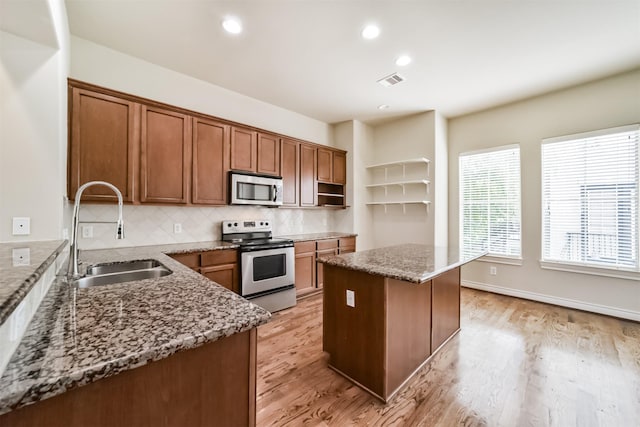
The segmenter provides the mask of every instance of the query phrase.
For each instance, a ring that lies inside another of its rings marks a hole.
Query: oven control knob
[[[260,222],[260,226],[263,226],[265,224],[262,222]]]
[[[234,227],[237,227],[238,225],[237,221],[235,224],[234,222]]]
[[[264,225],[267,226],[270,224],[267,222],[266,221]]]

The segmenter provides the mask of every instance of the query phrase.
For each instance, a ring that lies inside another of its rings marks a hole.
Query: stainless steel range
[[[294,245],[291,239],[272,239],[272,226],[268,220],[228,220],[222,222],[222,240],[239,244],[241,276],[240,294],[245,298],[271,312],[278,311],[296,305],[295,278],[295,266]]]

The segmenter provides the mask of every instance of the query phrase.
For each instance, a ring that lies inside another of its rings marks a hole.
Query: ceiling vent
[[[400,75],[396,73],[394,73],[381,79],[377,81],[377,82],[383,86],[388,87],[395,85],[406,80],[405,78]]]

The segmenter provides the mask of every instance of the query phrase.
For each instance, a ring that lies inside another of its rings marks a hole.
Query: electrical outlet
[[[30,266],[30,248],[14,248],[12,251],[13,267],[21,266]]]
[[[181,223],[174,223],[174,227],[173,225],[174,230],[174,234],[180,234],[182,231],[182,227]]]
[[[93,227],[91,226],[83,226],[82,229],[82,238],[93,238]]]
[[[495,276],[497,273],[497,267],[493,266],[490,266],[490,275]]]
[[[30,235],[30,217],[13,217],[13,230],[12,235]]]
[[[355,307],[355,295],[354,291],[350,290],[346,290],[346,302],[347,306],[354,307]]]

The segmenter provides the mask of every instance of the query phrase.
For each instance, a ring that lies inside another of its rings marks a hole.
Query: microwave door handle
[[[273,194],[274,194],[273,198],[273,202],[276,202],[277,198],[277,186],[275,185],[273,185]]]

